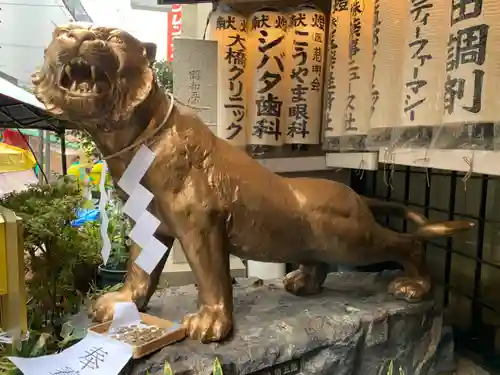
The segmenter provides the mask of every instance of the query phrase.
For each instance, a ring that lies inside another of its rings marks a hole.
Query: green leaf
[[[87,330],[83,328],[75,328],[69,320],[62,325],[60,335],[63,339],[57,343],[58,347],[62,349],[68,346],[74,341],[80,340],[84,338],[87,332]]]
[[[392,359],[389,363],[387,375],[393,375],[393,372],[394,368],[393,370],[394,365]]]
[[[168,362],[166,361],[164,365],[163,374],[164,375],[173,375],[173,372]]]
[[[219,357],[216,357],[213,364],[213,375],[223,375],[222,367],[220,362],[218,358]]]
[[[47,348],[47,344],[50,337],[50,335],[45,333],[42,333],[38,339],[35,344],[31,349],[29,357],[36,357],[41,355],[45,353]]]

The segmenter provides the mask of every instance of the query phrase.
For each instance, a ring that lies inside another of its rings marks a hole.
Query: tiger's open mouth
[[[89,97],[93,97],[100,96],[108,92],[111,88],[111,81],[107,74],[103,70],[96,66],[90,64],[82,58],[75,58],[65,65],[62,71],[59,85],[61,89],[65,90],[70,96]]]

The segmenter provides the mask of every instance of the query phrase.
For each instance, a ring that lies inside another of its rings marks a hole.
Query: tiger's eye
[[[108,42],[119,44],[123,44],[124,42],[122,38],[118,35],[113,35],[108,38]]]

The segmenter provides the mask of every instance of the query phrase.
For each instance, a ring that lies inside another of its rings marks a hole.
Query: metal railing
[[[495,370],[500,369],[500,300],[497,292],[500,275],[500,262],[495,258],[496,252],[500,250],[496,236],[500,223],[494,204],[496,186],[500,186],[500,178],[491,176],[474,174],[468,178],[469,190],[459,185],[464,173],[405,167],[396,167],[393,173],[391,186],[387,186],[382,171],[367,172],[360,178],[358,174],[352,173],[352,186],[357,192],[368,196],[405,204],[411,209],[419,212],[435,221],[461,219],[473,221],[476,225],[475,229],[465,234],[449,239],[436,240],[428,242],[426,251],[427,264],[433,274],[436,303],[446,309],[448,322],[453,326],[458,349],[476,352],[477,359]],[[395,230],[405,232],[409,224],[399,218],[379,217],[380,221]]]
[[[62,1],[74,19],[74,21],[81,22],[92,22],[91,18],[85,9],[80,0],[62,0]]]

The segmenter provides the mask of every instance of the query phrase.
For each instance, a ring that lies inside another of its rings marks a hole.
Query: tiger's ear
[[[155,60],[156,58],[157,48],[156,44],[152,43],[143,43],[144,50],[144,54],[147,58],[151,65]]]

